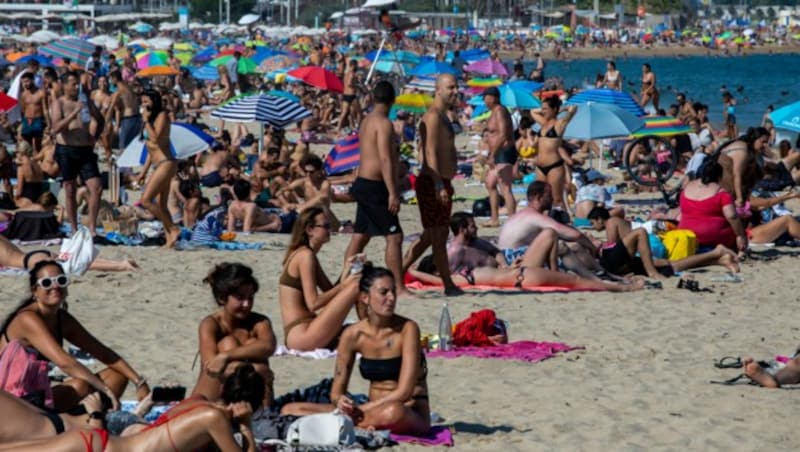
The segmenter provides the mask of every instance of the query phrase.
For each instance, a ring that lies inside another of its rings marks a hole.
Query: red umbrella
[[[18,104],[17,100],[3,93],[0,93],[0,112],[7,112],[14,108]]]
[[[343,90],[343,83],[334,73],[318,66],[305,66],[291,70],[287,74],[290,76],[303,81],[308,84],[321,89],[333,91],[341,93]]]

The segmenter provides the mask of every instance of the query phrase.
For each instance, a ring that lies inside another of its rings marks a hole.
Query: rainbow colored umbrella
[[[254,61],[249,58],[245,57],[240,57],[237,64],[237,73],[242,74],[250,74],[254,73],[259,72],[258,66]],[[231,55],[227,55],[215,59],[209,62],[209,65],[215,67],[225,64],[227,64],[230,59],[235,57]]]
[[[644,117],[645,126],[631,135],[634,137],[655,136],[664,137],[685,134],[692,132],[692,128],[675,117],[667,116],[655,116],[651,117]]]
[[[169,57],[165,51],[147,51],[135,55],[137,67],[139,69],[143,69],[154,66],[164,66],[168,65]]]
[[[486,88],[495,86],[499,86],[503,84],[503,82],[500,78],[496,77],[489,77],[485,78],[474,78],[467,81],[467,86],[474,88]]]
[[[137,72],[135,76],[141,78],[159,76],[167,76],[178,75],[179,72],[175,69],[169,66],[161,65],[156,65],[145,68]]]
[[[394,108],[400,109],[414,113],[422,113],[426,111],[429,106],[433,103],[433,99],[431,96],[419,93],[408,93],[406,94],[402,94],[395,99]]]

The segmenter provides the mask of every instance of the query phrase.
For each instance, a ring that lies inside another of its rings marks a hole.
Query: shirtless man
[[[512,265],[516,261],[520,260],[523,266],[533,266],[548,261],[552,269],[556,269],[554,264],[556,249],[557,239],[578,244],[592,257],[597,254],[597,249],[590,239],[573,227],[561,224],[542,212],[551,210],[552,204],[552,198],[551,187],[546,183],[539,180],[530,184],[527,190],[528,207],[521,210],[507,220],[499,232],[498,241],[498,247],[502,250],[508,265]]]
[[[357,204],[354,232],[345,254],[345,263],[353,256],[362,252],[373,236],[384,236],[386,241],[385,256],[385,264],[393,273],[398,295],[409,294],[403,282],[402,261],[402,245],[403,235],[398,216],[400,201],[398,188],[399,178],[399,159],[398,140],[388,115],[394,103],[395,95],[394,87],[388,82],[382,81],[377,83],[373,91],[374,106],[373,111],[366,116],[360,126],[359,135],[361,155],[358,177],[352,185],[351,193]]]
[[[47,95],[45,91],[37,87],[34,82],[34,74],[26,71],[21,77],[22,92],[20,94],[20,98],[22,117],[21,131],[20,135],[24,140],[32,145],[34,152],[40,152],[42,145],[42,138],[46,129],[50,128],[49,120],[45,114],[48,108]]]
[[[488,163],[491,168],[487,174],[485,183],[489,193],[490,209],[490,221],[484,226],[491,227],[499,227],[499,210],[498,187],[499,183],[505,202],[505,206],[510,217],[516,210],[516,203],[512,190],[513,169],[516,163],[518,154],[515,144],[514,133],[512,120],[507,108],[500,103],[500,91],[495,87],[490,87],[485,90],[483,94],[485,104],[491,113],[487,126],[487,141],[489,148],[489,154]]]
[[[102,191],[102,186],[94,146],[95,141],[91,128],[102,130],[104,119],[94,104],[84,95],[80,96],[79,76],[75,73],[71,72],[66,75],[64,85],[64,95],[55,101],[50,110],[51,119],[50,121],[52,133],[56,135],[55,159],[58,163],[63,181],[63,187],[65,191],[67,217],[71,224],[74,232],[77,227],[77,179],[79,175],[89,191],[89,215],[87,227],[94,236]]]
[[[43,86],[48,96],[47,104],[51,104],[63,94],[62,86],[57,73],[52,67],[45,68],[43,79]]]
[[[357,100],[356,89],[356,83],[357,61],[353,59],[349,61],[347,69],[345,73],[343,82],[344,88],[341,107],[341,111],[336,130],[336,134],[339,135],[341,131],[345,126],[345,121],[348,121],[348,127],[352,124],[356,124],[355,112],[354,105]]]
[[[285,205],[289,206],[297,201],[295,195],[299,195],[303,201],[297,204],[296,208],[297,212],[302,212],[312,207],[317,207],[323,209],[331,222],[333,230],[337,232],[341,225],[338,219],[330,209],[330,205],[332,200],[332,189],[331,184],[327,179],[324,169],[324,165],[321,159],[315,154],[309,154],[300,161],[300,167],[305,176],[292,182],[288,187],[288,189],[281,192],[284,195]]]
[[[423,254],[428,247],[432,247],[434,262],[443,282],[445,296],[464,294],[453,282],[450,273],[446,245],[454,192],[451,182],[457,171],[457,158],[453,125],[447,117],[447,111],[458,99],[458,88],[456,78],[450,74],[441,74],[436,80],[434,101],[422,118],[420,125],[421,159],[421,168],[416,183],[416,189],[423,231],[421,238],[410,246],[404,258],[403,267],[405,272]]]
[[[256,205],[251,199],[251,183],[242,179],[237,179],[233,185],[233,190],[235,198],[228,206],[227,231],[235,231],[237,222],[241,223],[243,232],[247,233],[254,232],[265,232],[290,233],[297,215],[295,211],[284,215],[278,215],[266,212]]]
[[[226,142],[230,143],[230,137],[223,137],[228,131],[224,131],[223,136],[218,139],[222,145],[222,149],[211,149],[208,153],[198,154],[196,164],[200,163],[201,157],[203,158],[202,165],[199,170],[200,182],[204,187],[211,188],[221,186],[227,174],[227,169],[226,164],[229,157]]]
[[[450,228],[454,236],[448,245],[448,258],[451,272],[467,274],[476,267],[507,267],[503,253],[491,242],[478,238],[477,234],[478,228],[471,213],[464,212],[457,212],[451,216]]]
[[[112,85],[116,87],[116,91],[112,96],[110,103],[107,120],[111,119],[112,114],[114,121],[113,133],[119,137],[119,149],[123,150],[141,133],[143,125],[140,110],[140,106],[139,97],[132,91],[127,82],[123,80],[121,72],[117,70],[112,72],[109,76]]]

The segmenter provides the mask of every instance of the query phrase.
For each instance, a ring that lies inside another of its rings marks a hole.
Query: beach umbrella
[[[404,64],[416,65],[420,63],[420,56],[414,52],[399,50],[401,51],[380,51],[380,55],[378,55],[379,51],[375,50],[367,53],[364,57],[370,61],[375,61],[376,57],[379,60],[386,60],[395,61]]]
[[[6,55],[6,59],[10,62],[15,63],[20,59],[31,55],[29,52],[13,52]]]
[[[692,133],[692,128],[677,118],[669,116],[653,116],[641,118],[645,121],[645,126],[631,135],[636,138],[647,136],[654,136],[667,137],[677,135]]]
[[[288,75],[318,88],[341,93],[344,90],[342,82],[334,73],[318,66],[305,66],[288,71]]]
[[[153,31],[153,26],[149,24],[142,22],[136,22],[128,27],[128,29],[136,32],[137,33],[148,33],[152,31]]]
[[[301,99],[297,96],[288,92],[281,90],[271,90],[264,93],[271,96],[283,97],[292,101],[295,102],[299,103]]]
[[[515,89],[523,90],[530,93],[537,91],[545,85],[542,83],[526,80],[513,80],[507,82],[506,85]]]
[[[211,116],[218,119],[236,122],[255,122],[266,123],[278,128],[282,128],[289,124],[297,122],[312,115],[310,111],[298,103],[284,97],[261,93],[257,94],[237,96],[212,111]]]
[[[190,72],[193,77],[200,80],[209,81],[216,80],[220,78],[219,73],[217,68],[207,65],[199,67],[194,67],[190,69]]]
[[[577,105],[589,103],[597,103],[617,106],[637,116],[644,116],[645,113],[641,106],[627,92],[604,88],[600,88],[582,91],[569,98],[566,102],[567,105]]]
[[[436,90],[435,89],[436,77],[413,77],[409,82],[404,85],[405,88],[414,89],[420,91],[432,92]],[[462,92],[466,89],[466,85],[462,81],[458,81],[458,90]]]
[[[144,69],[153,66],[163,66],[168,65],[169,58],[167,52],[163,51],[144,51],[146,52],[139,53],[135,55],[137,67],[139,69]]]
[[[502,105],[510,108],[531,109],[541,107],[541,102],[531,94],[533,92],[507,85],[498,86],[500,93],[500,101]]]
[[[786,130],[791,132],[800,133],[800,101],[799,101],[774,110],[768,117],[771,119],[776,129]]]
[[[419,93],[409,93],[405,94],[402,94],[395,99],[394,107],[414,113],[421,113],[426,111],[433,102],[433,97]]]
[[[215,139],[193,125],[182,123],[172,123],[170,130],[170,152],[172,157],[176,159],[185,159],[209,149]],[[148,153],[146,143],[139,135],[124,149],[117,162],[118,167],[133,167],[143,165],[147,158]]]
[[[57,57],[62,58],[70,58],[72,62],[84,67],[94,51],[95,45],[85,40],[72,38],[52,42],[38,49],[38,53],[53,58]]]
[[[564,138],[587,140],[621,137],[626,137],[643,128],[645,124],[643,119],[615,105],[595,103],[577,105],[577,111],[568,124],[564,132]]]
[[[28,55],[18,59],[16,62],[17,65],[22,65],[34,60],[38,62],[42,66],[53,66],[52,60],[42,55],[35,54],[31,55]]]
[[[325,163],[324,167],[325,171],[328,175],[340,174],[358,167],[360,163],[360,153],[359,136],[357,132],[337,141],[335,145],[327,155],[325,159]]]
[[[252,60],[246,57],[240,57],[237,64],[237,73],[242,74],[251,74],[257,72],[257,67],[256,63]],[[228,63],[234,56],[224,56],[211,60],[208,64],[211,66],[216,67]]]
[[[14,98],[4,93],[0,92],[0,112],[7,112],[14,108],[14,107],[18,105],[18,101]]]
[[[478,122],[486,120],[491,116],[491,112],[488,109],[484,103],[475,107],[472,114],[471,119],[473,121]]]
[[[500,62],[487,58],[467,65],[464,70],[467,72],[472,72],[487,75],[495,75],[504,76],[508,75],[507,68]]]
[[[421,63],[408,72],[408,74],[414,76],[437,76],[441,74],[451,74],[456,76],[460,75],[460,71],[454,67],[446,63],[433,61]]]
[[[208,47],[198,52],[198,53],[193,56],[191,61],[195,63],[204,63],[212,60],[216,54],[218,50],[213,47]]]
[[[503,82],[500,78],[496,77],[488,77],[486,78],[474,78],[467,81],[467,86],[473,88],[483,88],[483,89],[494,86],[499,86],[503,84]]]
[[[262,60],[259,64],[257,70],[262,73],[267,73],[282,69],[285,69],[296,65],[298,60],[295,58],[290,57],[286,55],[273,55]]]
[[[169,76],[178,75],[179,71],[172,67],[168,66],[160,65],[155,66],[151,66],[143,69],[139,71],[134,75],[137,77],[142,78],[160,76]]]
[[[389,60],[380,60],[374,63],[374,70],[384,73],[405,74],[411,69],[400,63]],[[369,64],[368,60],[363,60],[365,61]]]

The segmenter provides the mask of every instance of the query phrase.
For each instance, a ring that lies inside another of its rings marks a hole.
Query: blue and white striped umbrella
[[[274,127],[281,128],[310,116],[311,112],[300,104],[284,97],[260,93],[253,95],[245,95],[234,98],[210,113],[213,118],[236,122],[256,122],[267,123]]]
[[[183,123],[172,123],[170,130],[170,151],[173,158],[180,159],[185,159],[204,151],[210,147],[215,139],[195,126]],[[118,167],[133,167],[143,165],[147,158],[148,153],[145,141],[138,136],[127,146],[117,161]]]
[[[645,116],[646,113],[630,94],[622,91],[604,88],[581,91],[570,98],[566,102],[567,105],[592,103],[607,104],[614,105],[637,116]]]

